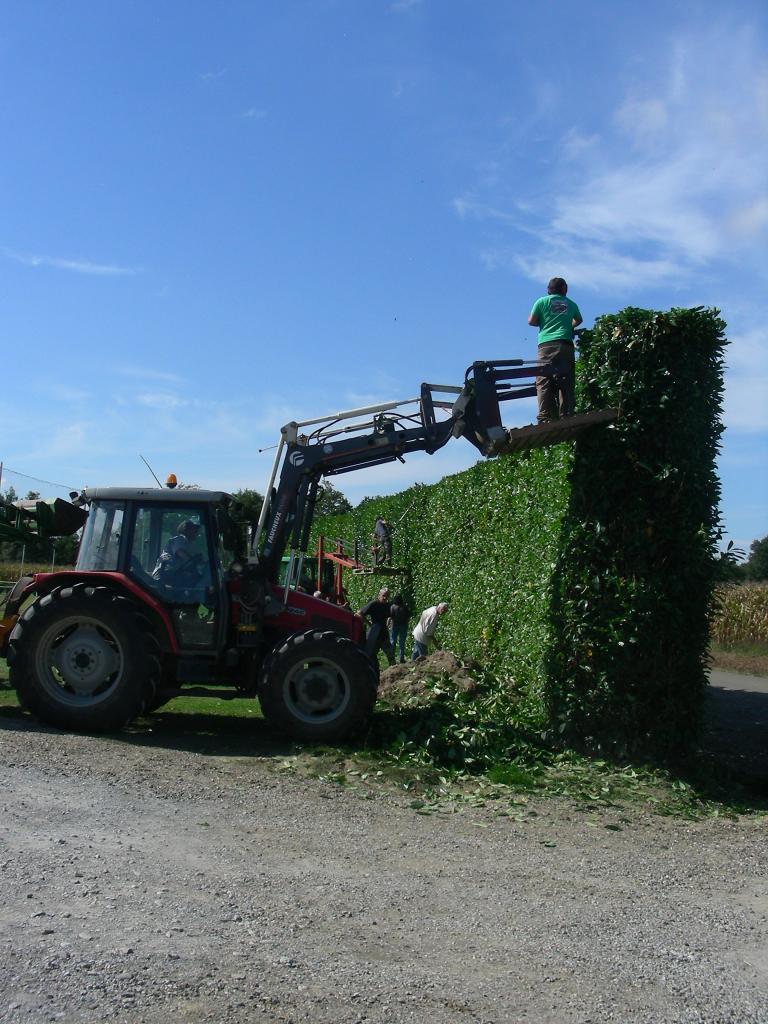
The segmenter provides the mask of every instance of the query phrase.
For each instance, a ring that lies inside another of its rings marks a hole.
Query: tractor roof
[[[144,502],[153,501],[171,504],[226,504],[231,500],[231,496],[226,492],[201,489],[184,489],[180,490],[165,488],[98,487],[96,488],[86,488],[83,492],[83,496],[87,502],[104,500],[119,501],[131,500]]]

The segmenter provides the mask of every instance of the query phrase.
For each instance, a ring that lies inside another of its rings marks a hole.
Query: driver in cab
[[[186,520],[180,524],[176,534],[167,541],[152,573],[152,578],[157,581],[171,580],[184,570],[191,568],[190,564],[192,559],[191,546],[199,535],[200,525],[192,520]]]

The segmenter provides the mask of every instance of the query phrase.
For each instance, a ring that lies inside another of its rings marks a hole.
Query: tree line
[[[731,545],[720,556],[720,570],[723,579],[728,582],[755,582],[768,581],[768,536],[755,540],[750,544],[749,555]],[[78,533],[73,536],[29,542],[25,555],[26,561],[54,561],[58,565],[71,565],[75,562],[80,538]],[[353,507],[344,494],[331,483],[326,481],[316,507],[315,515],[319,518],[351,512]],[[254,489],[243,488],[236,491],[232,495],[241,511],[242,518],[249,522],[257,522],[263,503],[263,495]],[[21,555],[21,546],[15,542],[0,542],[0,561],[9,562],[18,560]],[[0,492],[0,499],[9,505],[20,499],[12,484],[5,492]],[[29,490],[22,500],[41,500],[40,492]]]
[[[759,582],[768,581],[768,536],[756,540],[750,544],[749,554],[746,558],[744,552],[729,545],[728,549],[721,554],[721,568],[723,579],[727,582]]]
[[[25,562],[52,563],[56,566],[75,565],[80,538],[79,532],[75,535],[56,538],[31,539],[25,546],[13,541],[0,541],[0,562],[21,562],[23,546]],[[325,483],[316,506],[316,516],[336,515],[351,511],[352,506],[344,494],[330,483]],[[245,488],[234,492],[232,496],[240,519],[253,524],[258,520],[264,500],[262,495],[256,490]],[[0,499],[9,505],[21,498],[12,485],[4,492],[0,492]],[[29,490],[22,500],[38,501],[42,499],[40,492]],[[192,501],[195,487],[190,487]]]

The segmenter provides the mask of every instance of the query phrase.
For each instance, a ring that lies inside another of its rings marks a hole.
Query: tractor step
[[[157,695],[159,699],[168,700],[178,697],[213,697],[224,700],[230,700],[240,698],[248,695],[238,690],[212,688],[199,686],[190,686],[192,687],[174,688],[163,688],[158,690]]]

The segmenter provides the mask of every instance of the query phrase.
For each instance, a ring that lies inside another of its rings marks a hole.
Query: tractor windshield
[[[78,553],[76,568],[82,571],[117,571],[125,508],[124,503],[116,501],[104,501],[92,504],[84,530]]]

